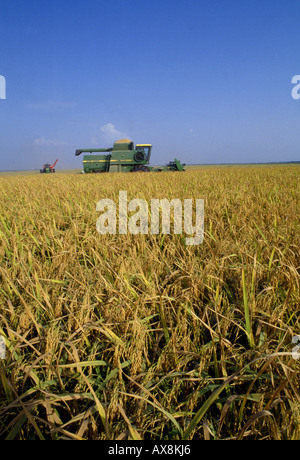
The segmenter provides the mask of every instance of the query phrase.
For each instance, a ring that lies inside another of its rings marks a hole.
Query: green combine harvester
[[[92,149],[76,150],[75,156],[78,156],[83,153],[89,153],[94,155],[84,155],[83,160],[83,173],[90,173],[115,172],[139,172],[162,171],[185,171],[184,168],[185,164],[182,164],[179,160],[175,159],[167,164],[166,166],[159,168],[149,167],[152,145],[148,144],[136,144],[135,147],[133,142],[128,139],[123,139],[114,143],[113,148],[101,149]]]

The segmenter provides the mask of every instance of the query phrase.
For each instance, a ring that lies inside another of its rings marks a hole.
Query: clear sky
[[[0,169],[38,169],[45,163],[60,159],[57,168],[82,168],[82,157],[74,157],[76,148],[111,147],[115,140],[126,137],[137,143],[151,143],[153,147],[151,164],[163,164],[176,157],[187,163],[256,162],[300,160],[300,101],[292,98],[292,76],[300,74],[300,0],[25,0],[0,0],[0,74],[6,79],[6,99],[0,99]]]

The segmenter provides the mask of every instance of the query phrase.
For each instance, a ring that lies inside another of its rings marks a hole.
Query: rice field
[[[0,360],[0,439],[145,440],[244,440],[248,439],[283,440],[300,439],[300,363],[296,336],[300,334],[299,255],[300,240],[299,217],[299,165],[268,166],[197,167],[183,173],[113,174],[80,175],[71,172],[52,175],[0,175],[0,333],[6,344],[5,358]],[[98,213],[95,206],[100,199],[109,198],[117,202],[120,189],[128,192],[128,199],[205,199],[205,232],[203,244],[186,247],[184,235],[131,235],[100,235],[96,229]]]

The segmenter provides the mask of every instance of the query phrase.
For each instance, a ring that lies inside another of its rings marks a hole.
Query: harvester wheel
[[[150,172],[149,168],[146,166],[143,165],[139,166],[135,166],[133,170],[131,171],[134,172]]]

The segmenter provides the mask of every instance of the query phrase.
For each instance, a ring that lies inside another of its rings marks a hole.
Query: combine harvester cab
[[[94,154],[92,155],[84,155],[83,160],[83,173],[121,172],[143,172],[168,170],[184,170],[178,159],[171,162],[173,166],[156,169],[148,166],[150,161],[152,146],[151,144],[137,144],[134,148],[134,143],[128,139],[123,139],[114,143],[113,148],[101,149],[77,149],[74,156],[78,156],[84,153]],[[177,169],[176,162],[180,165],[180,169]]]

